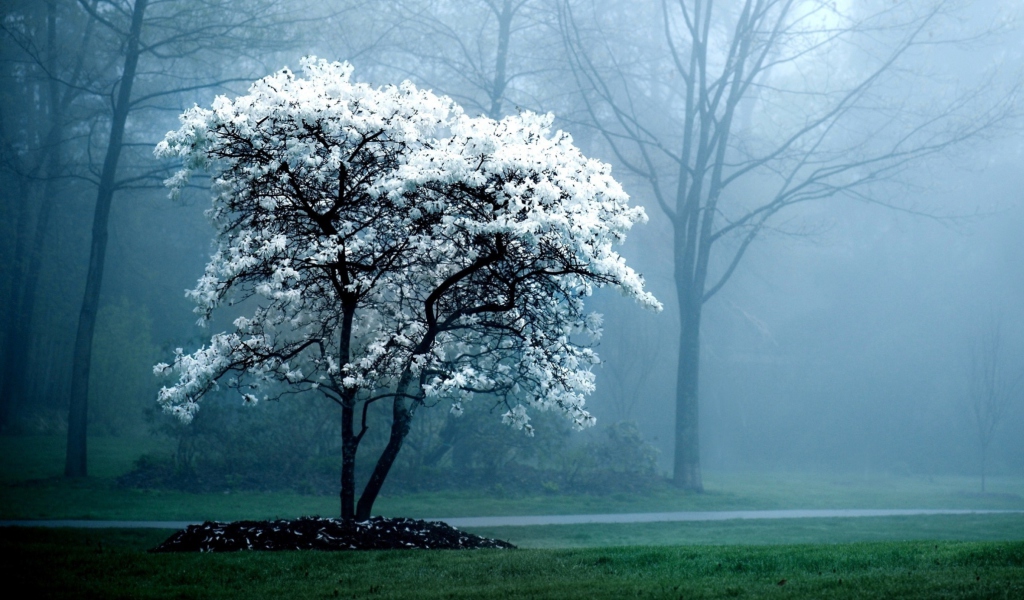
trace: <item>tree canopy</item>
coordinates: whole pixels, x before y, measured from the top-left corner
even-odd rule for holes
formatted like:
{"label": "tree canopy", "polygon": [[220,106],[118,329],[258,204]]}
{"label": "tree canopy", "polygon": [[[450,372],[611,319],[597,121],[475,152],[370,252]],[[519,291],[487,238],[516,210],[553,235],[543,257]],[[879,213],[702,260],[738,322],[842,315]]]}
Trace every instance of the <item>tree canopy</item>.
{"label": "tree canopy", "polygon": [[[463,403],[481,393],[505,405],[504,422],[531,433],[529,409],[560,411],[579,429],[594,424],[584,399],[595,388],[592,367],[599,359],[588,343],[600,334],[601,316],[585,312],[584,301],[595,286],[611,285],[650,309],[661,306],[614,248],[634,224],[647,218],[611,176],[609,165],[583,156],[566,133],[550,131],[552,117],[527,112],[499,120],[467,117],[453,101],[407,83],[377,88],[351,81],[351,65],[304,59],[305,79],[285,70],[256,82],[244,97],[217,97],[211,109],[193,108],[157,148],[158,156],[182,158],[185,166],[167,184],[178,191],[195,170],[209,170],[213,179],[213,205],[208,214],[217,231],[218,246],[191,295],[201,322],[208,322],[218,306],[238,304],[246,315],[235,318],[232,330],[214,334],[208,345],[188,355],[179,350],[171,364],[157,364],[156,372],[176,372],[179,380],[159,393],[161,405],[187,422],[205,393],[221,382],[238,389],[247,403],[315,389],[343,407],[344,469],[354,464],[356,447],[368,427],[366,407],[385,398],[395,404],[391,438],[360,501],[359,517],[365,517],[403,441],[416,407],[445,401],[457,415]],[[351,517],[345,498],[354,483],[342,473],[342,517]],[[362,406],[361,421],[355,433],[353,411]]]}

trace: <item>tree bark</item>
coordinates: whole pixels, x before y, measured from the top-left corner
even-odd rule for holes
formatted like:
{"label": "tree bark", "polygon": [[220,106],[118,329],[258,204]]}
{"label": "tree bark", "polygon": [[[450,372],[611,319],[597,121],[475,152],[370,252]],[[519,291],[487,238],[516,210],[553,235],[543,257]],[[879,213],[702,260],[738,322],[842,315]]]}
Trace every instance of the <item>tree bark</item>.
{"label": "tree bark", "polygon": [[340,487],[340,517],[343,522],[349,522],[353,520],[355,512],[354,498],[356,442],[353,429],[354,413],[354,407],[343,403],[342,410],[342,465]]}
{"label": "tree bark", "polygon": [[681,288],[678,293],[680,308],[680,327],[679,350],[677,370],[675,436],[673,482],[676,486],[688,491],[703,492],[703,487],[700,460],[699,425],[699,381],[701,304],[699,300],[695,303],[688,301],[689,291]]}
{"label": "tree bark", "polygon": [[[346,388],[341,394],[342,418],[341,428],[342,446],[342,463],[340,487],[340,517],[343,522],[350,522],[354,519],[355,474],[356,452],[363,433],[355,436],[354,428],[355,391]],[[352,330],[357,301],[353,296],[343,295],[343,312],[341,337],[339,345],[339,360],[346,365],[351,359],[351,344]],[[344,282],[348,284],[349,280],[343,269],[342,274]]]}
{"label": "tree bark", "polygon": [[416,403],[406,393],[413,384],[411,375],[407,372],[402,378],[397,388],[398,393],[393,401],[393,420],[388,442],[377,462],[373,471],[360,497],[356,513],[356,520],[363,521],[370,518],[372,507],[395,460],[410,429]]}
{"label": "tree bark", "polygon": [[108,232],[109,212],[116,185],[115,178],[123,141],[125,126],[130,109],[131,90],[134,80],[140,54],[140,34],[148,0],[135,0],[127,43],[123,71],[112,115],[111,129],[97,194],[85,291],[81,307],[72,363],[72,380],[70,394],[65,473],[65,477],[85,477],[87,473],[87,405],[92,346],[105,260]]}

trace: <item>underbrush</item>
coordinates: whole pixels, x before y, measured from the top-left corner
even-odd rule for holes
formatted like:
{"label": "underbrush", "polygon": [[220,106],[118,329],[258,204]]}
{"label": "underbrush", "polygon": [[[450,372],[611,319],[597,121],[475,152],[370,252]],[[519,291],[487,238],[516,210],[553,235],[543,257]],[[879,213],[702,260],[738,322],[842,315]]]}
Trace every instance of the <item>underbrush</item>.
{"label": "underbrush", "polygon": [[[417,421],[386,481],[384,492],[391,495],[458,490],[496,497],[519,497],[538,494],[582,494],[643,493],[665,487],[667,481],[656,473],[657,452],[642,436],[635,422],[619,422],[596,431],[572,432],[558,418],[537,418],[536,434],[532,439],[503,425],[494,415],[479,409],[457,418],[430,410]],[[340,470],[340,430],[333,407],[314,397],[247,410],[215,403],[207,404],[189,426],[161,420],[162,433],[174,441],[174,450],[143,454],[117,482],[122,488],[175,490],[196,493],[230,491],[283,491],[314,495],[336,494]],[[386,442],[385,428],[369,431],[357,454],[357,482],[364,482],[372,471],[373,462]]]}
{"label": "underbrush", "polygon": [[[500,498],[519,498],[538,495],[629,493],[633,494],[669,489],[669,481],[653,473],[638,473],[595,468],[580,470],[546,469],[527,464],[509,463],[496,470],[485,468],[456,469],[436,467],[413,468],[403,465],[391,472],[383,493],[392,495],[460,491]],[[242,469],[230,463],[210,464],[188,471],[179,470],[169,456],[158,454],[148,454],[139,458],[129,472],[117,478],[117,486],[128,489],[172,490],[193,493],[218,493],[226,490],[266,492],[285,491],[308,495],[336,495],[338,488],[338,470],[332,461],[317,462],[293,471],[262,471],[257,468]],[[363,479],[369,472],[363,471]]]}

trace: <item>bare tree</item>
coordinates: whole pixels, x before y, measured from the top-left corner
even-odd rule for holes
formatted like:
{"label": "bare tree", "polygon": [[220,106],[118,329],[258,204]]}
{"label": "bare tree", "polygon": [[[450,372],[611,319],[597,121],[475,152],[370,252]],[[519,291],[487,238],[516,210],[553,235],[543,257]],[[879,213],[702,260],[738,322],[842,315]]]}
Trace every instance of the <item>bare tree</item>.
{"label": "bare tree", "polygon": [[443,92],[457,100],[469,111],[497,118],[521,108],[553,110],[550,96],[557,93],[558,87],[552,74],[562,69],[563,48],[558,36],[555,4],[550,0],[477,0],[470,2],[443,0],[394,0],[381,4],[393,26],[391,49],[381,60],[401,75]]}
{"label": "bare tree", "polygon": [[1003,350],[1003,343],[1000,323],[996,322],[983,334],[978,337],[972,350],[970,368],[969,404],[974,420],[980,451],[981,492],[985,493],[988,462],[988,451],[997,429],[1012,404],[1017,401],[1024,389],[1024,369],[1019,369],[1015,376],[1006,365]]}
{"label": "bare tree", "polygon": [[16,193],[4,195],[8,208],[15,216],[13,257],[2,354],[4,358],[0,383],[0,427],[7,426],[15,409],[26,394],[26,377],[36,292],[53,208],[63,176],[68,172],[67,139],[81,115],[69,115],[72,103],[82,95],[81,82],[86,67],[85,50],[90,46],[94,27],[68,14],[67,6],[58,0],[49,0],[44,4],[36,3],[12,5],[8,14],[18,16],[0,24],[2,35],[10,44],[3,57],[6,85],[4,117],[0,119],[0,138],[3,148],[2,169],[17,180]]}
{"label": "bare tree", "polygon": [[[106,254],[110,208],[116,186],[117,169],[123,147],[125,126],[130,111],[131,95],[141,50],[141,32],[148,0],[136,0],[129,13],[129,24],[124,36],[124,60],[112,108],[109,136],[97,191],[85,292],[80,313],[74,347],[68,425],[68,440],[66,448],[65,477],[84,477],[87,473],[86,433],[87,427],[87,403],[93,339]],[[118,26],[111,23],[108,27],[120,33]],[[105,19],[100,13],[94,13],[97,20]]]}
{"label": "bare tree", "polygon": [[793,227],[778,223],[777,216],[807,202],[846,196],[917,213],[915,206],[893,202],[878,192],[877,183],[896,179],[915,163],[991,131],[1014,113],[1015,92],[1000,93],[992,80],[967,89],[951,79],[937,83],[927,68],[928,55],[965,38],[946,29],[953,14],[952,2],[914,3],[857,3],[845,9],[827,1],[761,0],[665,0],[625,5],[595,0],[565,1],[560,17],[565,41],[589,121],[621,165],[643,181],[673,230],[672,256],[679,325],[673,482],[686,490],[703,490],[698,436],[700,339],[703,306],[723,288],[755,241],[768,231],[794,232]]}
{"label": "bare tree", "polygon": [[[5,23],[5,33],[19,45],[18,61],[40,74],[39,78],[49,90],[49,105],[44,111],[51,123],[48,134],[33,146],[41,147],[37,180],[43,182],[35,243],[45,238],[47,217],[58,175],[72,177],[81,192],[94,185],[95,200],[85,291],[80,310],[72,360],[65,475],[86,476],[86,426],[91,352],[104,269],[110,212],[115,193],[143,185],[158,185],[167,171],[151,159],[151,148],[158,135],[150,130],[160,114],[176,114],[190,95],[250,79],[259,62],[252,52],[272,53],[286,46],[297,21],[309,18],[291,4],[268,0],[181,2],[154,0],[50,0],[47,5],[45,44],[17,24],[38,8],[29,3]],[[25,260],[23,283],[15,281],[22,327],[12,328],[6,340],[15,342],[27,336],[25,315],[31,307],[38,260]],[[68,109],[73,108],[78,120],[76,166],[61,161]],[[23,210],[31,212],[29,195],[22,199]],[[69,59],[60,53],[77,44]],[[234,58],[221,70],[222,59],[229,56]],[[92,156],[103,158],[93,165]],[[5,378],[5,386],[17,378]]]}
{"label": "bare tree", "polygon": [[[103,276],[108,222],[114,196],[143,187],[157,188],[169,173],[167,165],[154,162],[151,149],[182,108],[211,93],[245,83],[279,65],[282,52],[294,47],[300,35],[323,36],[329,26],[331,35],[347,38],[348,30],[338,22],[366,0],[336,0],[314,3],[273,0],[136,1],[132,0],[19,0],[4,4],[2,22],[3,108],[0,112],[0,171],[6,179],[3,207],[12,229],[10,249],[13,260],[5,281],[8,308],[3,317],[3,366],[0,375],[0,428],[9,421],[13,411],[33,396],[25,380],[49,367],[34,364],[28,349],[37,343],[44,322],[33,324],[35,298],[46,248],[53,247],[52,214],[57,199],[91,196],[96,199],[86,285],[74,347],[69,450],[76,465],[83,463],[91,339]],[[68,472],[85,473],[77,465]]]}

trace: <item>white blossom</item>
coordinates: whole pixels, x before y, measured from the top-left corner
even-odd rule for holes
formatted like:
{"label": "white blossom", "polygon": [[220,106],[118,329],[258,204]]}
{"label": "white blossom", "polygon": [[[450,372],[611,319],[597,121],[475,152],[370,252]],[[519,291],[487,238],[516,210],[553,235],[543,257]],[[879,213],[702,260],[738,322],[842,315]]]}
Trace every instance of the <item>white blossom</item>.
{"label": "white blossom", "polygon": [[594,424],[584,400],[594,389],[597,354],[576,337],[600,335],[601,316],[584,311],[584,301],[596,287],[610,285],[654,311],[662,307],[615,249],[633,225],[647,220],[642,208],[632,206],[607,164],[583,156],[566,133],[551,130],[553,116],[526,112],[500,120],[467,117],[453,101],[407,83],[376,88],[351,81],[351,65],[305,58],[301,79],[286,69],[254,83],[245,96],[217,98],[210,108],[190,108],[155,150],[158,156],[180,158],[183,168],[165,183],[176,193],[196,170],[209,170],[214,184],[209,218],[217,230],[217,248],[189,296],[204,324],[219,306],[245,301],[246,315],[234,319],[233,330],[212,335],[208,345],[155,366],[154,373],[176,373],[178,381],[160,391],[158,400],[167,411],[188,422],[204,394],[231,372],[228,387],[243,389],[247,405],[297,385],[339,398],[388,390],[421,399],[448,399],[455,416],[478,394],[496,397],[508,405],[502,421],[532,435],[529,409],[560,411],[579,429]]}

